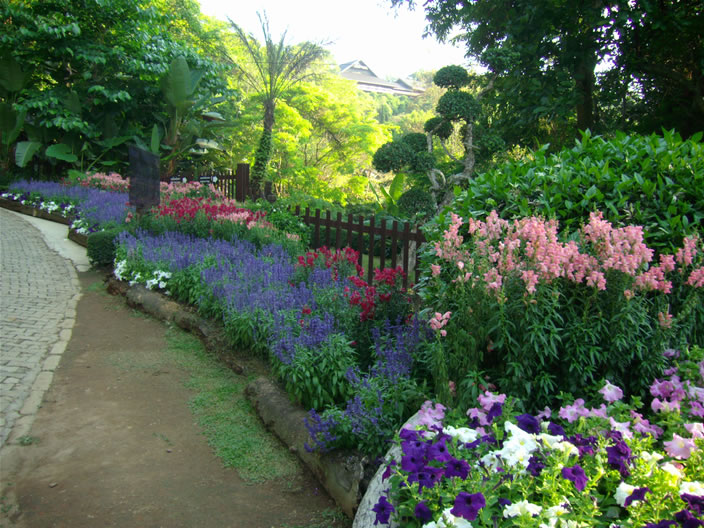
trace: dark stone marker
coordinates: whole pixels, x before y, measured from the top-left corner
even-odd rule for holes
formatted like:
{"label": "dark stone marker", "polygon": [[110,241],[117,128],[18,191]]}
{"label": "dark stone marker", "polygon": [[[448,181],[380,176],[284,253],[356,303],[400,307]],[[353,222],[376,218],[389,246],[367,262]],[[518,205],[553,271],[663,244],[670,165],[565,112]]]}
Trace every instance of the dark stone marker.
{"label": "dark stone marker", "polygon": [[130,176],[129,199],[130,205],[135,206],[139,215],[143,210],[160,204],[160,197],[159,157],[147,151],[135,146],[128,146],[130,165]]}

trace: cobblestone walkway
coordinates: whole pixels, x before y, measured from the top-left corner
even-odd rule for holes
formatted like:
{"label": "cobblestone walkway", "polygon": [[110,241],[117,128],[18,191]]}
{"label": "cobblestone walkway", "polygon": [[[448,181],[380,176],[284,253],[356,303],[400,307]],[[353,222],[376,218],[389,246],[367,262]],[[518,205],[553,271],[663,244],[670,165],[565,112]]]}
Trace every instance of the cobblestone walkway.
{"label": "cobblestone walkway", "polygon": [[80,295],[80,286],[73,264],[48,247],[39,231],[20,216],[0,208],[0,339],[0,448],[4,445],[15,425],[15,436],[22,436],[22,431],[28,431],[45,392],[52,380],[54,371],[67,344],[75,321],[75,308]]}

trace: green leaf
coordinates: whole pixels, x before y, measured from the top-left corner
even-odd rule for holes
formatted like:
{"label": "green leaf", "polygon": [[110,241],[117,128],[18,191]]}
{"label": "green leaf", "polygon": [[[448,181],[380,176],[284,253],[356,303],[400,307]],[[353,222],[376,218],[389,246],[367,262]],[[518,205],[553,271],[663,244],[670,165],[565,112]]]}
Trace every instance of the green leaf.
{"label": "green leaf", "polygon": [[79,158],[71,152],[71,146],[61,143],[47,147],[46,152],[45,151],[46,156],[50,157],[64,161],[71,162],[76,162]]}
{"label": "green leaf", "polygon": [[26,111],[17,112],[8,103],[0,103],[0,136],[4,145],[9,146],[16,140],[21,130],[25,120]]}
{"label": "green leaf", "polygon": [[19,65],[12,56],[5,56],[0,59],[0,83],[8,92],[19,92],[25,85],[28,79],[28,73],[22,71]]}
{"label": "green leaf", "polygon": [[41,148],[42,144],[38,142],[32,141],[23,141],[17,143],[15,154],[15,160],[16,164],[20,167],[25,167],[32,158],[37,151]]}

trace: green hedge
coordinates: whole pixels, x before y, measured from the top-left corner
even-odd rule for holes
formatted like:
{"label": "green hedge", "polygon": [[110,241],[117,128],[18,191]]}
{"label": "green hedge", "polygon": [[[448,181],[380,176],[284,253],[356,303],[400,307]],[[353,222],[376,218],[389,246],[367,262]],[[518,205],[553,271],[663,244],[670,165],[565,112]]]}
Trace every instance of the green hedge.
{"label": "green hedge", "polygon": [[494,209],[504,218],[538,215],[558,219],[562,227],[573,231],[589,219],[589,212],[600,210],[613,225],[642,224],[646,233],[646,243],[658,252],[679,246],[684,236],[689,235],[704,219],[704,145],[701,132],[684,142],[675,132],[666,132],[662,135],[641,136],[618,133],[612,138],[593,136],[586,132],[574,146],[552,154],[547,154],[547,145],[530,154],[530,159],[508,162],[475,178],[466,190],[458,193],[450,209],[463,217],[484,217]]}

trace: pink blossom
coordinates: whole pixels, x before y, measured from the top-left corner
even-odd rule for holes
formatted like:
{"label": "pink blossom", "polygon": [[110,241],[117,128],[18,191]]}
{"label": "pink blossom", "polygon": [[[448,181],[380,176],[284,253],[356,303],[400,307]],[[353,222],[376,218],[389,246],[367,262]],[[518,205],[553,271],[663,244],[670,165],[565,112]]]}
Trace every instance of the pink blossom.
{"label": "pink blossom", "polygon": [[607,409],[605,405],[601,404],[602,405],[598,408],[594,408],[590,409],[589,414],[589,416],[593,417],[597,417],[605,419],[608,419]]}
{"label": "pink blossom", "polygon": [[704,287],[704,265],[693,270],[690,274],[686,284],[695,287],[700,288]]}
{"label": "pink blossom", "polygon": [[568,423],[571,423],[583,416],[588,416],[589,412],[584,406],[584,400],[580,398],[575,400],[573,404],[565,407],[561,407],[558,413],[559,417],[568,421]]}
{"label": "pink blossom", "polygon": [[612,384],[606,379],[606,384],[598,392],[602,394],[605,401],[611,403],[623,399],[623,391],[619,387]]}
{"label": "pink blossom", "polygon": [[424,425],[428,427],[438,426],[442,426],[442,421],[444,418],[446,409],[442,404],[438,403],[433,404],[433,402],[429,401],[425,401],[418,413],[418,418],[417,425]]}
{"label": "pink blossom", "polygon": [[633,435],[630,429],[630,422],[620,422],[616,421],[613,417],[609,417],[609,422],[612,429],[619,432],[626,438],[632,438]]}
{"label": "pink blossom", "polygon": [[489,411],[496,402],[503,405],[506,399],[506,394],[501,394],[497,395],[486,390],[483,394],[478,395],[478,400],[480,404],[485,411]]}
{"label": "pink blossom", "polygon": [[686,459],[690,457],[692,451],[696,449],[696,445],[692,439],[683,438],[676,434],[673,434],[673,440],[663,443],[666,453],[674,458]]}
{"label": "pink blossom", "polygon": [[658,321],[661,328],[667,329],[671,327],[672,325],[673,317],[672,315],[668,313],[658,312]]}
{"label": "pink blossom", "polygon": [[684,424],[685,429],[691,434],[693,439],[696,438],[704,438],[704,423],[700,422],[692,423]]}
{"label": "pink blossom", "polygon": [[477,419],[479,422],[479,424],[485,426],[490,424],[487,420],[486,413],[482,411],[477,408],[471,408],[466,412],[467,416],[471,419]]}
{"label": "pink blossom", "polygon": [[661,400],[656,398],[651,402],[651,407],[654,412],[672,412],[680,410],[680,405],[679,401],[672,402],[668,400]]}
{"label": "pink blossom", "polygon": [[551,409],[550,408],[546,406],[543,411],[539,412],[536,417],[540,420],[546,420],[550,418],[552,413]]}
{"label": "pink blossom", "polygon": [[438,265],[432,264],[431,267],[432,276],[436,276],[440,275],[441,271],[441,267]]}
{"label": "pink blossom", "polygon": [[[449,321],[452,312],[448,311],[443,314],[436,312],[429,322],[430,325],[433,330],[439,330],[446,325]],[[441,333],[444,337],[446,334]]]}
{"label": "pink blossom", "polygon": [[692,264],[694,256],[697,254],[698,237],[685,237],[683,241],[683,247],[678,250],[676,254],[676,259],[679,264],[685,266],[689,266]]}

